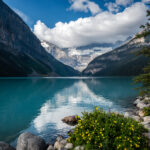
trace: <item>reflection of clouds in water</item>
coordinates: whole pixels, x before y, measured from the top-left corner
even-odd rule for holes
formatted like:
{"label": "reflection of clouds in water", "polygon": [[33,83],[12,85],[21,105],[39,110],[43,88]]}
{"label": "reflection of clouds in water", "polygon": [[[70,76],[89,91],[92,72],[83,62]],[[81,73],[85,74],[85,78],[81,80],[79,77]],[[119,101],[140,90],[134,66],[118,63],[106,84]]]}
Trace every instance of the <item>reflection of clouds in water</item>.
{"label": "reflection of clouds in water", "polygon": [[66,116],[71,115],[79,114],[80,115],[86,108],[86,111],[92,110],[93,106],[95,105],[99,105],[103,107],[108,107],[106,108],[112,107],[113,103],[107,99],[103,98],[105,97],[95,95],[92,91],[90,91],[87,85],[82,81],[77,81],[79,82],[74,83],[74,85],[68,88],[66,88],[59,92],[55,94],[53,98],[45,103],[41,108],[40,110],[40,114],[33,120],[33,125],[35,129],[39,132],[45,131],[48,124],[55,124],[56,131],[57,130],[59,130],[64,129],[68,127],[66,124],[62,123],[61,119]]}

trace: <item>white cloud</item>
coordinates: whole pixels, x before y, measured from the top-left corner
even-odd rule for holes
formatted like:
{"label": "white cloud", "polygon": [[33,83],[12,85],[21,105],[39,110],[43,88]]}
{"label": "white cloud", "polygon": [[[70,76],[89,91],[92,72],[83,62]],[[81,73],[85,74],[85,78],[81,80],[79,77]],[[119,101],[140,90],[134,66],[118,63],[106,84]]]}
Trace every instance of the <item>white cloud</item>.
{"label": "white cloud", "polygon": [[92,2],[89,0],[70,0],[68,1],[72,4],[71,5],[69,9],[70,10],[80,11],[87,12],[89,11],[94,15],[100,12],[101,12],[101,10],[99,6],[94,2]]}
{"label": "white cloud", "polygon": [[105,3],[105,5],[108,9],[110,12],[118,12],[119,10],[119,8],[117,4],[116,3],[108,2],[110,3]]}
{"label": "white cloud", "polygon": [[18,9],[15,8],[13,9],[25,22],[28,23],[30,22],[30,20],[27,15],[26,15],[21,11]]}
{"label": "white cloud", "polygon": [[126,6],[132,3],[133,3],[134,0],[116,0],[116,3],[117,5]]}
{"label": "white cloud", "polygon": [[125,40],[127,37],[136,33],[139,31],[139,26],[145,22],[146,20],[146,6],[142,3],[136,3],[131,6],[127,8],[122,12],[115,14],[106,11],[98,14],[95,16],[84,18],[79,18],[79,19],[75,21],[71,21],[68,23],[64,23],[60,22],[56,23],[55,27],[51,29],[52,28],[48,28],[45,24],[40,21],[36,21],[38,22],[34,25],[34,32],[41,41],[44,40],[50,43],[52,43],[59,46],[60,47],[76,47],[86,45],[93,43],[110,43],[115,42],[119,40]]}
{"label": "white cloud", "polygon": [[120,6],[126,7],[128,5],[132,4],[134,0],[116,0],[115,3],[109,2],[110,3],[105,3],[105,5],[108,9],[110,12],[118,12],[120,8]]}

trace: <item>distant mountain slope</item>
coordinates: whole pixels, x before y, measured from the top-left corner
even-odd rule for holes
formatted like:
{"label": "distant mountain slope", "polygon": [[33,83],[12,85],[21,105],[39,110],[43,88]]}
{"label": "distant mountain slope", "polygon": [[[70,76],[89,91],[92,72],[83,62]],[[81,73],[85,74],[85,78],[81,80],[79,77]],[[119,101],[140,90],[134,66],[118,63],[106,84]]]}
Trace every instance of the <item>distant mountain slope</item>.
{"label": "distant mountain slope", "polygon": [[89,63],[95,58],[98,56],[110,51],[115,48],[119,46],[125,42],[126,41],[132,38],[130,37],[124,41],[118,41],[115,43],[110,43],[92,44],[84,46],[71,48],[59,48],[59,47],[55,45],[45,41],[41,41],[41,44],[47,51],[49,53],[53,56],[58,60],[65,64],[70,66],[75,69],[81,71],[87,67],[88,63]]}
{"label": "distant mountain slope", "polygon": [[30,29],[17,14],[10,9],[2,0],[0,0],[0,76],[74,76],[78,75],[78,71],[77,71],[70,67],[66,65],[65,65],[58,61],[42,47],[40,42],[32,32]]}
{"label": "distant mountain slope", "polygon": [[134,38],[130,40],[130,41],[116,49],[112,51],[97,57],[92,61],[91,61],[87,67],[82,73],[85,76],[129,76],[136,75],[143,72],[142,68],[147,64],[147,62],[148,58],[146,58],[143,56],[136,56],[136,54],[135,53],[140,50],[143,46],[149,46],[150,48],[150,36],[145,37],[147,38],[136,39]]}

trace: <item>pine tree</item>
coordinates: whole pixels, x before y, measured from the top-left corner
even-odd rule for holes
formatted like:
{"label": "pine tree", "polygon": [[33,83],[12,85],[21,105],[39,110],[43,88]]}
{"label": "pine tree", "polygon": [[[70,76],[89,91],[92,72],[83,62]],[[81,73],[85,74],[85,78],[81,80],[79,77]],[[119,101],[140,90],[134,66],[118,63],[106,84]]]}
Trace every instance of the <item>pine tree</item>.
{"label": "pine tree", "polygon": [[[136,83],[140,83],[142,85],[138,88],[140,93],[138,93],[142,96],[150,96],[150,60],[149,61],[149,62],[145,68],[143,69],[144,73],[139,75],[140,76],[135,77],[134,80]],[[141,37],[147,38],[145,37],[150,36],[150,22],[149,24],[150,18],[150,10],[147,10],[147,12],[148,22],[144,25],[141,26],[142,30],[143,29],[142,33],[139,34],[135,37],[138,38],[143,38]],[[146,46],[142,48],[138,53],[138,55],[144,55],[144,56],[149,58],[150,59],[150,46]],[[150,6],[150,2],[148,5]]]}

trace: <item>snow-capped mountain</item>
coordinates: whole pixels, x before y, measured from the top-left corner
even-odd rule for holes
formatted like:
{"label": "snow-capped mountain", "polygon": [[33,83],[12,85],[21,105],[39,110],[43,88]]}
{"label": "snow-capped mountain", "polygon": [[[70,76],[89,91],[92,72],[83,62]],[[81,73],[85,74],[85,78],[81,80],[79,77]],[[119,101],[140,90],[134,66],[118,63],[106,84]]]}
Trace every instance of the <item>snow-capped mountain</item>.
{"label": "snow-capped mountain", "polygon": [[93,44],[85,46],[83,46],[75,48],[60,48],[57,46],[53,44],[49,43],[45,41],[42,41],[41,44],[47,51],[48,52],[52,55],[58,60],[65,64],[70,66],[77,70],[81,71],[85,69],[89,63],[90,62],[96,57],[113,50],[115,48],[119,46],[123,43],[122,41],[118,41],[114,44],[110,43],[98,44]]}

